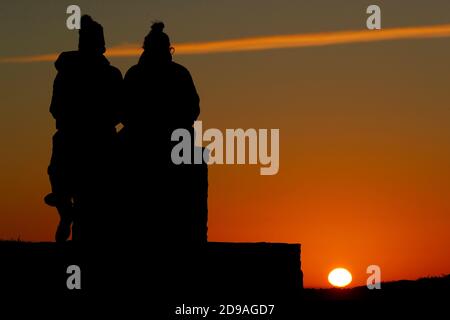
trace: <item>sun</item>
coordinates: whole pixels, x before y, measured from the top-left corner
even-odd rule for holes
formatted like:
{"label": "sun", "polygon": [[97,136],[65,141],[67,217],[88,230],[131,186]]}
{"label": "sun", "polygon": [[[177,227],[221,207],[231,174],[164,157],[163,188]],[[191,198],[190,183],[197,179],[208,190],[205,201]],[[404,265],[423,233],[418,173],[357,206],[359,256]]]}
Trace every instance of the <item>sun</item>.
{"label": "sun", "polygon": [[350,272],[347,269],[343,268],[335,268],[329,273],[328,278],[329,283],[336,287],[345,287],[350,284],[352,280],[352,276]]}

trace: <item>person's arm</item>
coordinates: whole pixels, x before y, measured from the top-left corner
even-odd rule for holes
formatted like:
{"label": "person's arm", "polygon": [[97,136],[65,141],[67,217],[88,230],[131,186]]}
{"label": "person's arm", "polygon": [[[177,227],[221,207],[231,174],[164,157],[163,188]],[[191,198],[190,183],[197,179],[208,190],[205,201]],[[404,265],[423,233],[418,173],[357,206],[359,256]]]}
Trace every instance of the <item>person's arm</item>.
{"label": "person's arm", "polygon": [[53,85],[53,92],[49,111],[52,115],[55,120],[59,119],[61,114],[62,96],[63,96],[62,89],[62,77],[60,73],[58,72],[55,78]]}
{"label": "person's arm", "polygon": [[196,121],[200,113],[200,99],[194,84],[192,77],[189,72],[189,71],[186,70],[185,79],[186,106],[188,115],[187,114],[191,126]]}

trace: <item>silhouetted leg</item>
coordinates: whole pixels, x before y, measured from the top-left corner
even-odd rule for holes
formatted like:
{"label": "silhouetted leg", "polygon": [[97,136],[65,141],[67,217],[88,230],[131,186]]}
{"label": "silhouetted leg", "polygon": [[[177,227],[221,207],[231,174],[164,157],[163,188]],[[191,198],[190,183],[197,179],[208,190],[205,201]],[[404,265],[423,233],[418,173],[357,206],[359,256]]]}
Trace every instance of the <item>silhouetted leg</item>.
{"label": "silhouetted leg", "polygon": [[71,226],[73,219],[73,207],[72,205],[69,201],[68,203],[61,205],[60,205],[56,207],[60,216],[60,221],[57,228],[56,232],[55,237],[56,242],[64,242],[68,240],[70,236],[71,230]]}
{"label": "silhouetted leg", "polygon": [[50,206],[56,207],[59,215],[60,219],[55,235],[55,242],[64,242],[68,240],[70,236],[71,230],[71,226],[73,219],[73,208],[72,203],[69,197],[65,196],[61,196],[55,193],[49,193],[44,199],[45,203]]}
{"label": "silhouetted leg", "polygon": [[68,240],[70,236],[73,217],[73,210],[71,182],[71,175],[68,171],[68,164],[66,158],[66,151],[64,147],[64,140],[61,133],[57,132],[53,137],[53,147],[51,160],[48,168],[48,172],[52,190],[52,193],[48,194],[44,199],[45,203],[50,206],[56,207],[60,218],[60,220],[56,230],[55,237],[56,242],[64,242]]}

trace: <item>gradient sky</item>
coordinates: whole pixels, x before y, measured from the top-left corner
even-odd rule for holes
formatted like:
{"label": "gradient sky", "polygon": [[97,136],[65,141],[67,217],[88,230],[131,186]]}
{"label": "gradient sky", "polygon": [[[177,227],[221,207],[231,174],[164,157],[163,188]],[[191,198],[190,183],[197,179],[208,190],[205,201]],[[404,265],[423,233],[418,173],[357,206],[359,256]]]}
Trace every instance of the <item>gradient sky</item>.
{"label": "gradient sky", "polygon": [[[175,55],[175,59],[191,71],[201,98],[201,119],[205,128],[280,128],[280,173],[275,176],[259,176],[259,166],[210,166],[209,237],[211,241],[261,241],[301,243],[305,287],[327,287],[327,273],[334,267],[347,267],[354,275],[353,285],[365,284],[367,265],[376,264],[381,267],[383,281],[450,273],[450,91],[448,87],[450,72],[450,37],[347,44],[329,46],[193,55]],[[365,7],[375,3],[381,6],[383,28],[450,24],[450,1],[323,1],[254,0],[200,1],[162,0],[157,1],[76,1],[83,11],[103,24],[107,46],[141,43],[153,20],[163,20],[173,43],[214,41],[252,37],[365,29]],[[55,71],[51,62],[0,63],[0,142],[3,151],[0,160],[0,238],[39,241],[52,241],[58,216],[55,210],[46,206],[42,199],[50,188],[46,171],[50,156],[51,137],[55,127],[48,110]],[[19,1],[0,2],[0,57],[38,55],[76,49],[78,33],[65,29],[66,7],[74,1]],[[124,72],[137,61],[136,57],[109,59]]]}

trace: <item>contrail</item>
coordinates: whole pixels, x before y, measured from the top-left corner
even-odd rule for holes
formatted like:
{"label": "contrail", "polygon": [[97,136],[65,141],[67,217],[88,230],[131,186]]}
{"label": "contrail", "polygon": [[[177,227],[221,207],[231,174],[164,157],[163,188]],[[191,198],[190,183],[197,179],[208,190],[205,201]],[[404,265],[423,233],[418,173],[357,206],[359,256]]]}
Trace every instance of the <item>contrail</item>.
{"label": "contrail", "polygon": [[[326,46],[344,44],[385,41],[389,40],[439,38],[450,37],[450,24],[444,24],[442,25],[403,27],[378,30],[356,30],[300,34],[265,36],[232,39],[216,41],[196,42],[174,44],[176,55],[193,55],[234,52],[271,50],[275,49]],[[105,54],[109,57],[135,57],[140,55],[142,50],[138,44],[129,44],[110,47]],[[0,58],[0,63],[23,63],[49,61],[53,61],[57,58],[58,54],[54,53],[52,54],[7,57]]]}

